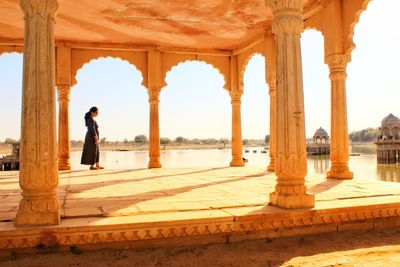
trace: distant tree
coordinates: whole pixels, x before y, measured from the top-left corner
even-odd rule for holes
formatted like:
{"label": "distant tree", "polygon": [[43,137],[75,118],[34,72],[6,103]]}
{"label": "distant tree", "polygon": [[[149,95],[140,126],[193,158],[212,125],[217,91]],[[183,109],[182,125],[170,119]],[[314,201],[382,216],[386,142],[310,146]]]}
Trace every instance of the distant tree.
{"label": "distant tree", "polygon": [[137,145],[138,144],[142,145],[148,143],[149,141],[148,137],[145,135],[137,135],[139,136],[135,136],[134,141]]}
{"label": "distant tree", "polygon": [[102,139],[101,137],[100,144],[104,144],[103,145],[107,143],[105,142],[107,142],[105,137],[103,138]]}
{"label": "distant tree", "polygon": [[378,128],[368,128],[358,131],[351,132],[349,135],[349,139],[353,142],[372,142],[377,139],[376,138],[378,134],[379,130]]}
{"label": "distant tree", "polygon": [[222,144],[223,144],[224,148],[227,146],[225,145],[229,143],[229,139],[227,138],[220,138],[219,142]]}
{"label": "distant tree", "polygon": [[249,144],[249,140],[247,139],[243,139],[242,144],[244,145],[248,145]]}
{"label": "distant tree", "polygon": [[176,138],[175,141],[176,143],[181,144],[185,142],[185,140],[188,140],[183,137],[180,136]]}
{"label": "distant tree", "polygon": [[265,143],[268,144],[270,143],[270,135],[266,135],[265,138]]}
{"label": "distant tree", "polygon": [[171,139],[165,137],[161,137],[160,140],[160,144],[162,145],[166,145],[171,143],[172,142]]}
{"label": "distant tree", "polygon": [[12,144],[16,142],[16,140],[12,138],[6,138],[4,142],[6,144]]}
{"label": "distant tree", "polygon": [[203,141],[201,139],[196,138],[189,141],[192,145],[193,144],[199,145],[203,144]]}

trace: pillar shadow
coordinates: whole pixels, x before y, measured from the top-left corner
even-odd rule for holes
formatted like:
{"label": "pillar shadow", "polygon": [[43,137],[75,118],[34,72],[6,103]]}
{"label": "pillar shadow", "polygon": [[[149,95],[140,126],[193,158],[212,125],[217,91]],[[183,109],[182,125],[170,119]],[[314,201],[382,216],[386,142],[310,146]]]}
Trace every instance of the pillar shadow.
{"label": "pillar shadow", "polygon": [[308,192],[312,194],[318,194],[329,190],[343,183],[343,180],[325,179],[324,181],[320,183],[308,188]]}

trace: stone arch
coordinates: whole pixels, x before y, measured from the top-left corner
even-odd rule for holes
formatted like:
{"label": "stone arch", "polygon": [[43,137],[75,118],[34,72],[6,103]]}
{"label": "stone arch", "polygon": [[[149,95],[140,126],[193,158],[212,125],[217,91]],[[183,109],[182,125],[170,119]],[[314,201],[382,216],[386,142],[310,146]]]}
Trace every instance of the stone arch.
{"label": "stone arch", "polygon": [[4,54],[13,54],[11,53],[23,54],[23,50],[24,50],[22,46],[8,45],[6,46],[0,46],[0,56]]}
{"label": "stone arch", "polygon": [[318,27],[320,26],[315,25],[305,24],[305,26],[303,30],[303,33],[307,31],[311,31],[309,30],[315,31],[321,33],[324,38],[324,33],[322,29],[323,28]]}
{"label": "stone arch", "polygon": [[75,86],[77,82],[76,78],[78,71],[82,69],[85,65],[89,64],[94,61],[99,59],[112,58],[119,59],[126,62],[131,65],[141,73],[143,79],[141,84],[145,87],[147,87],[148,83],[147,56],[147,52],[120,51],[106,50],[78,50],[72,49],[71,54],[71,86]]}
{"label": "stone arch", "polygon": [[263,51],[253,51],[253,52],[248,54],[245,58],[244,57],[242,62],[240,58],[238,63],[239,67],[239,89],[242,90],[243,90],[244,86],[244,75],[251,59],[257,55],[259,55],[263,57],[265,61],[265,79],[267,80],[266,70],[267,66],[267,59]]}
{"label": "stone arch", "polygon": [[349,4],[348,9],[347,14],[352,14],[347,16],[346,20],[350,20],[344,25],[346,25],[350,26],[345,30],[348,30],[347,37],[347,44],[345,48],[346,50],[346,54],[350,56],[352,51],[356,48],[356,46],[353,40],[355,28],[359,21],[362,13],[366,10],[368,5],[371,1],[372,0],[355,0],[357,1],[352,1],[352,4]]}
{"label": "stone arch", "polygon": [[390,129],[386,127],[383,127],[382,130],[382,134],[385,138],[386,135],[386,137],[390,136]]}
{"label": "stone arch", "polygon": [[224,89],[230,92],[230,58],[227,56],[205,56],[199,55],[177,54],[173,54],[163,53],[162,58],[162,87],[164,88],[167,86],[166,81],[167,74],[174,70],[176,68],[188,62],[201,62],[209,66],[218,71],[219,74],[222,75],[224,82]]}
{"label": "stone arch", "polygon": [[266,46],[267,48],[266,40],[264,40],[264,41],[257,44],[257,45],[250,48],[238,55],[238,69],[239,89],[242,90],[244,86],[244,74],[247,68],[249,61],[256,55],[261,55],[265,60],[265,77],[267,81],[267,51]]}

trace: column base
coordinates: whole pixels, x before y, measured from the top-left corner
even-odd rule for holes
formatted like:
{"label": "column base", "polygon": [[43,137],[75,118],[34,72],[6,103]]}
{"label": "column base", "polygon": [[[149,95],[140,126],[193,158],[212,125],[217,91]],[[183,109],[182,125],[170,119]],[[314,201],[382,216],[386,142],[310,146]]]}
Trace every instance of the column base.
{"label": "column base", "polygon": [[162,168],[162,165],[159,160],[157,161],[150,161],[148,165],[148,167],[149,169]]}
{"label": "column base", "polygon": [[55,194],[49,198],[31,197],[26,197],[25,195],[19,204],[19,208],[18,212],[16,216],[16,226],[37,226],[56,225],[60,224],[60,211],[59,202],[56,194]]}
{"label": "column base", "polygon": [[64,171],[71,170],[70,160],[68,158],[67,160],[59,159],[58,169],[61,171]]}
{"label": "column base", "polygon": [[270,201],[269,205],[277,206],[278,207],[288,209],[298,209],[313,208],[315,204],[315,199],[314,195],[304,193],[296,194],[289,194],[291,195],[279,193],[275,191],[276,192],[270,193]]}
{"label": "column base", "polygon": [[234,159],[230,162],[230,166],[233,167],[241,167],[245,166],[245,163],[242,158],[238,159]]}
{"label": "column base", "polygon": [[330,170],[327,173],[327,178],[330,179],[346,180],[350,180],[353,179],[353,173],[350,171],[349,170],[348,166],[332,166]]}

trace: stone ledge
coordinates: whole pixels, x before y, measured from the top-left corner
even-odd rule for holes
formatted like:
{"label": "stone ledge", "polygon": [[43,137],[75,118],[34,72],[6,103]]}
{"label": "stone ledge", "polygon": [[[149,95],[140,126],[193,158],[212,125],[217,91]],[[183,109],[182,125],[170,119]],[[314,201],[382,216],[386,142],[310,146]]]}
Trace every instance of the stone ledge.
{"label": "stone ledge", "polygon": [[164,246],[165,242],[178,246],[215,243],[234,242],[251,239],[283,237],[297,235],[304,235],[358,229],[370,229],[382,227],[392,227],[400,225],[400,203],[392,203],[371,206],[361,206],[320,210],[309,210],[289,211],[273,208],[273,212],[263,212],[259,210],[257,214],[249,214],[249,210],[256,207],[244,208],[244,214],[236,216],[231,214],[232,210],[225,211],[221,210],[193,212],[181,212],[162,214],[105,218],[93,218],[65,219],[59,226],[38,228],[15,228],[12,222],[0,223],[0,250],[33,248],[39,245],[60,247],[77,246],[109,246],[109,244],[133,247],[147,247]]}

